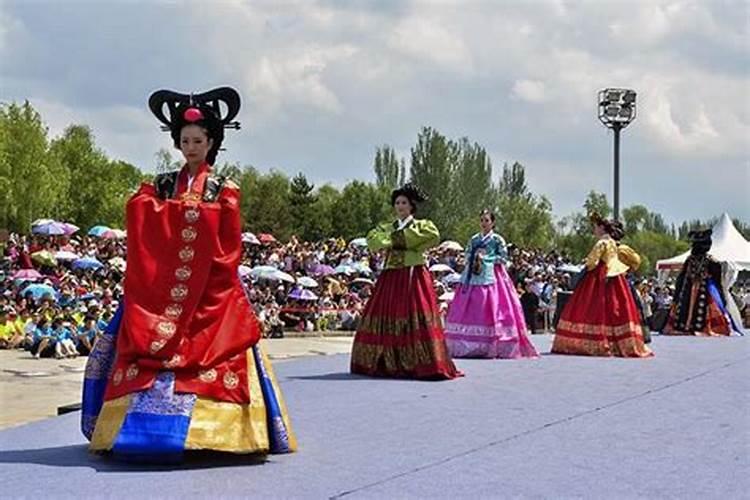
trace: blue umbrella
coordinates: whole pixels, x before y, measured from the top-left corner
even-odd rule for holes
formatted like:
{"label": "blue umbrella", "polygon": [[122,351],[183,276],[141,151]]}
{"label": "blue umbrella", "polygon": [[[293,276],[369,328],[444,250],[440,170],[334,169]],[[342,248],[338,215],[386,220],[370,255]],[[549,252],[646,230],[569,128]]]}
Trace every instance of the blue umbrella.
{"label": "blue umbrella", "polygon": [[338,266],[334,270],[336,274],[352,274],[358,271],[352,266],[343,264]]}
{"label": "blue umbrella", "polygon": [[72,265],[73,269],[97,269],[103,267],[103,264],[95,258],[91,257],[85,257],[73,261]]}
{"label": "blue umbrella", "polygon": [[371,269],[366,263],[362,262],[356,262],[353,267],[357,272],[369,275],[373,273]]}
{"label": "blue umbrella", "polygon": [[49,235],[60,235],[67,234],[67,229],[65,225],[61,223],[54,221],[46,221],[41,224],[32,227],[32,234]]}
{"label": "blue umbrella", "polygon": [[252,268],[249,273],[252,277],[257,278],[268,278],[268,276],[273,275],[279,270],[276,267],[267,265],[260,265]]}
{"label": "blue umbrella", "polygon": [[100,237],[102,234],[110,230],[110,228],[106,226],[100,225],[98,225],[93,227],[89,230],[87,234],[90,236]]}
{"label": "blue umbrella", "polygon": [[50,294],[56,301],[58,295],[56,290],[52,287],[48,285],[42,284],[33,284],[28,286],[21,291],[21,295],[24,296],[28,293],[31,292],[33,299],[36,300],[48,294]]}

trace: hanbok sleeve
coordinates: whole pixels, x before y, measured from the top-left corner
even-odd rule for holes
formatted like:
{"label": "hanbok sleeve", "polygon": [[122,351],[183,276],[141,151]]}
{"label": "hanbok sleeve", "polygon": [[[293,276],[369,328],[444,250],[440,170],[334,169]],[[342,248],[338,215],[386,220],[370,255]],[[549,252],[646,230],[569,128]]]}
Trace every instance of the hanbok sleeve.
{"label": "hanbok sleeve", "polygon": [[384,249],[388,249],[392,247],[391,235],[392,231],[392,226],[388,223],[382,223],[371,230],[366,237],[368,248],[372,251],[378,251]]}
{"label": "hanbok sleeve", "polygon": [[405,243],[407,249],[419,252],[423,252],[437,245],[440,240],[440,235],[439,231],[433,222],[425,219],[426,220],[416,220],[404,230]]}
{"label": "hanbok sleeve", "polygon": [[501,236],[497,235],[495,236],[496,246],[496,251],[494,257],[494,264],[496,265],[500,264],[505,265],[508,261],[509,257],[506,242]]}
{"label": "hanbok sleeve", "polygon": [[634,272],[638,270],[641,264],[642,259],[632,248],[627,245],[618,245],[618,256],[619,260],[629,267],[630,270]]}

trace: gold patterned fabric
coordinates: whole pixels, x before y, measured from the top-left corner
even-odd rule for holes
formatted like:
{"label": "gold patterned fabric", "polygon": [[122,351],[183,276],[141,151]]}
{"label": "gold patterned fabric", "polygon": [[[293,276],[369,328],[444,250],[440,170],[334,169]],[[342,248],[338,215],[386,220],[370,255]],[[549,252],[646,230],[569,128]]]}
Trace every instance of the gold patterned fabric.
{"label": "gold patterned fabric", "polygon": [[366,307],[356,333],[351,356],[351,373],[375,376],[432,379],[449,379],[461,375],[454,365],[448,352],[434,295],[431,276],[424,266],[415,266],[410,268],[388,269],[381,274],[372,297]]}
{"label": "gold patterned fabric", "polygon": [[[185,450],[212,450],[235,453],[268,453],[270,448],[269,435],[269,419],[259,376],[260,368],[256,364],[252,349],[246,352],[248,367],[248,380],[251,404],[239,404],[214,400],[206,397],[198,396],[193,407],[185,445]],[[106,451],[112,449],[130,407],[134,394],[128,395],[105,402],[100,413],[90,446],[91,451]],[[263,370],[270,379],[280,408],[288,439],[290,451],[297,450],[297,443],[283,398],[271,365],[266,355],[261,351]],[[206,380],[216,383],[224,383],[221,379],[204,374]]]}

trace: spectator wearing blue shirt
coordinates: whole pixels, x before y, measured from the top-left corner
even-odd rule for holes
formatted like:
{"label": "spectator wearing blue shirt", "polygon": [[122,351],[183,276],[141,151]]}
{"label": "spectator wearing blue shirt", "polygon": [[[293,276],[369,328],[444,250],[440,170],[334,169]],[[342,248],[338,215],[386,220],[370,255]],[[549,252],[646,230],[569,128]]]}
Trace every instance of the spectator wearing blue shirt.
{"label": "spectator wearing blue shirt", "polygon": [[91,315],[87,315],[84,319],[84,323],[78,328],[77,339],[78,340],[77,345],[78,352],[83,355],[88,355],[91,351],[95,342],[99,335],[100,331],[96,321],[95,317]]}
{"label": "spectator wearing blue shirt", "polygon": [[41,315],[33,334],[33,343],[31,351],[32,355],[36,358],[45,357],[45,358],[54,356],[55,350],[56,338],[52,335],[52,330],[47,319],[44,315]]}
{"label": "spectator wearing blue shirt", "polygon": [[52,324],[52,334],[56,337],[55,352],[55,357],[59,359],[64,357],[67,358],[79,356],[78,354],[74,340],[74,336],[71,330],[71,324],[68,322],[64,322],[62,318],[56,318]]}

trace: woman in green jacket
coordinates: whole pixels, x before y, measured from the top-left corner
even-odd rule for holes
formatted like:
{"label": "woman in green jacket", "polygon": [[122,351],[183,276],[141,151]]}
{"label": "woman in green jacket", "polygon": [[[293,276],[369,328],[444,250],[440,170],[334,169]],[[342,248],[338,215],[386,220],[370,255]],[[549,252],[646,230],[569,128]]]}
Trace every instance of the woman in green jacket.
{"label": "woman in green jacket", "polygon": [[392,192],[391,201],[399,218],[394,222],[380,224],[367,235],[367,243],[371,251],[386,251],[385,269],[379,277],[372,296],[365,308],[355,337],[351,359],[351,373],[375,376],[439,380],[450,379],[463,375],[456,368],[447,350],[431,276],[425,265],[424,252],[439,243],[439,231],[431,221],[414,219],[417,204],[426,200],[426,195],[417,187],[410,183]]}

